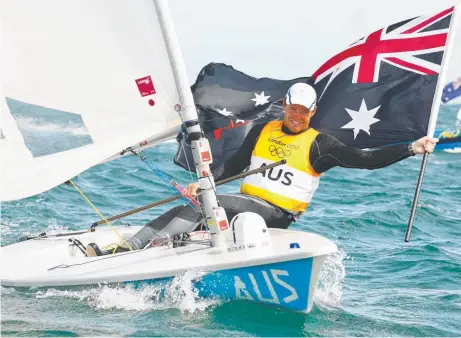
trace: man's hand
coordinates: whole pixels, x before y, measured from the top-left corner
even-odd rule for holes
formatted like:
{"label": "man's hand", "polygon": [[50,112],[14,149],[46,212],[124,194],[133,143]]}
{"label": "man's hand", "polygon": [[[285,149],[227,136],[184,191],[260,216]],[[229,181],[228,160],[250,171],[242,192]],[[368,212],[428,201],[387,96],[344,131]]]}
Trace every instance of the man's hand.
{"label": "man's hand", "polygon": [[195,197],[197,196],[197,191],[199,188],[199,183],[195,182],[188,185],[185,190],[190,196]]}
{"label": "man's hand", "polygon": [[415,154],[424,154],[425,152],[432,153],[434,150],[435,146],[438,141],[438,139],[425,136],[412,143],[412,149]]}

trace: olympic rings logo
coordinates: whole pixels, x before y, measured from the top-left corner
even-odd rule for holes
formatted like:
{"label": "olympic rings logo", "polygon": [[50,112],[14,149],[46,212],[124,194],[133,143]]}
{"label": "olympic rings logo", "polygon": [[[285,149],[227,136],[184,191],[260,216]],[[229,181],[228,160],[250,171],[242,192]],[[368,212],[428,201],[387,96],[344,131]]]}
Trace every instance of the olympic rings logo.
{"label": "olympic rings logo", "polygon": [[281,159],[282,159],[291,155],[291,151],[289,150],[284,150],[283,148],[274,146],[275,145],[270,145],[268,149],[270,153],[272,156],[276,156]]}

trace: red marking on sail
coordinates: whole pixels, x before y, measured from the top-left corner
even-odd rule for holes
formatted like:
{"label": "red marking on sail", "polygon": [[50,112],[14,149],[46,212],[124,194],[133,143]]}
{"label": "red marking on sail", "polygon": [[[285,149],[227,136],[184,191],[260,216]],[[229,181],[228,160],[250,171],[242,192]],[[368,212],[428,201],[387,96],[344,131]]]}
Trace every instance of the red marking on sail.
{"label": "red marking on sail", "polygon": [[[135,80],[139,91],[142,97],[144,97],[150,95],[157,93],[156,92],[154,85],[152,81],[151,76],[146,76],[142,78],[140,78]],[[149,104],[151,104],[149,100]]]}

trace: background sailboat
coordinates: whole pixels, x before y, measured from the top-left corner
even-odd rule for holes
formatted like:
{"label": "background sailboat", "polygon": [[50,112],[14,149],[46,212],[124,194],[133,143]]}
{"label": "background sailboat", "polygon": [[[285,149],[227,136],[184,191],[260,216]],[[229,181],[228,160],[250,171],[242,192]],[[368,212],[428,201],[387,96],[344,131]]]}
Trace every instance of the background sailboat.
{"label": "background sailboat", "polygon": [[442,105],[441,109],[445,109],[447,114],[451,114],[453,122],[451,126],[447,128],[440,128],[436,129],[434,135],[440,139],[440,140],[436,148],[439,150],[443,150],[448,152],[457,153],[461,153],[461,77],[455,80],[450,82],[444,87],[442,95]]}
{"label": "background sailboat", "polygon": [[461,77],[449,82],[444,88],[442,96],[442,102],[446,104],[459,105],[461,105]]}

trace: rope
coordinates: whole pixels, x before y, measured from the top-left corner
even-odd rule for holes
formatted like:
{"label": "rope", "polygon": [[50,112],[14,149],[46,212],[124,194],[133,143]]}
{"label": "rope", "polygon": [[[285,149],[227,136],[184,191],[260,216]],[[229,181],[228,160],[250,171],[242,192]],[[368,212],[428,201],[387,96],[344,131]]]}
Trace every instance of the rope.
{"label": "rope", "polygon": [[164,183],[168,185],[174,192],[180,193],[182,197],[190,206],[198,211],[200,207],[200,203],[190,195],[176,183],[170,175],[158,168],[148,160],[142,152],[138,152],[130,148],[128,148],[130,152],[139,157],[158,177],[162,179]]}
{"label": "rope", "polygon": [[[176,195],[165,199],[151,203],[146,205],[123,213],[107,218],[107,221],[114,221],[139,212],[158,206],[164,204],[174,201],[182,197],[181,195]],[[229,178],[216,182],[216,186],[228,183],[234,180],[240,179],[253,174],[259,173],[264,171],[286,163],[286,160],[282,160],[253,170],[248,171],[248,172],[233,176]],[[91,229],[99,225],[104,223],[104,221],[97,221],[91,225],[90,229]]]}
{"label": "rope", "polygon": [[[112,225],[109,220],[105,218],[102,214],[94,205],[85,195],[72,180],[68,180],[87,202],[96,212],[102,219],[101,224],[105,222],[106,223],[111,227],[111,228],[127,246],[130,250],[134,250],[131,246],[126,240]],[[88,231],[88,232],[92,231],[91,227]]]}
{"label": "rope", "polygon": [[[191,180],[193,179],[192,175],[192,171],[189,164],[189,160],[187,156],[187,154],[185,150],[184,145],[187,142],[180,142],[181,144],[181,148],[185,156],[189,174]],[[204,209],[202,207],[200,205],[198,209],[203,220],[204,219],[206,218],[204,213],[205,213]],[[178,112],[182,122],[182,125],[185,129],[185,122],[182,115]],[[185,130],[184,133],[182,136],[183,137],[188,137],[183,135],[187,135],[186,134]],[[180,95],[180,96],[181,97],[183,94]]]}

